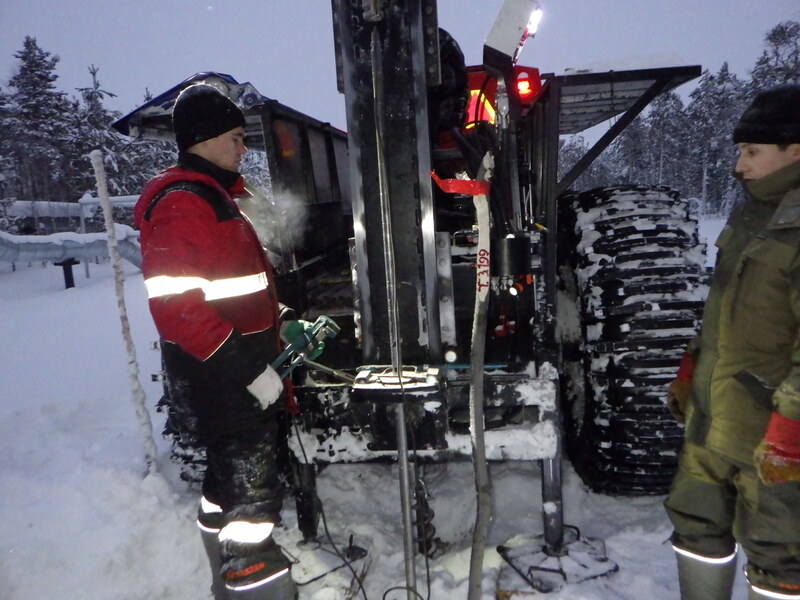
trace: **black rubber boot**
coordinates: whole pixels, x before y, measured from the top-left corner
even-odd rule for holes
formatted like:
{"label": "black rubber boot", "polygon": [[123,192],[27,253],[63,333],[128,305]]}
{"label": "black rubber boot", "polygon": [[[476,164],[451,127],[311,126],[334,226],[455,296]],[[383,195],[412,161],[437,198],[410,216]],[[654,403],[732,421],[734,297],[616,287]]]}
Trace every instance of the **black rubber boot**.
{"label": "black rubber boot", "polygon": [[[297,590],[290,571],[291,564],[275,542],[271,534],[272,523],[259,523],[235,522],[225,526],[220,533],[221,577],[225,584],[229,598],[233,600],[296,600]],[[260,536],[266,534],[263,540],[248,539],[248,535]],[[254,525],[257,529],[248,531]]]}
{"label": "black rubber boot", "polygon": [[297,587],[291,576],[290,571],[287,571],[278,577],[262,585],[249,589],[245,589],[227,590],[229,600],[297,600],[298,596],[298,592]]}
{"label": "black rubber boot", "polygon": [[215,600],[229,600],[229,595],[220,575],[221,559],[220,561],[218,533],[210,530],[201,529],[201,534],[204,546],[209,559],[212,576],[212,583],[211,590]]}
{"label": "black rubber boot", "polygon": [[736,552],[727,558],[717,559],[704,557],[675,548],[677,560],[681,596],[681,600],[730,600],[736,571]]}
{"label": "black rubber boot", "polygon": [[[212,583],[211,590],[215,600],[229,600],[227,590],[220,574],[221,568],[220,546],[218,537],[219,531],[222,525],[222,515],[221,511],[213,510],[219,507],[215,507],[209,513],[204,510],[205,506],[201,502],[201,506],[198,512],[198,518],[197,523],[200,530],[203,543],[208,558],[212,576]],[[208,506],[214,506],[209,503]]]}

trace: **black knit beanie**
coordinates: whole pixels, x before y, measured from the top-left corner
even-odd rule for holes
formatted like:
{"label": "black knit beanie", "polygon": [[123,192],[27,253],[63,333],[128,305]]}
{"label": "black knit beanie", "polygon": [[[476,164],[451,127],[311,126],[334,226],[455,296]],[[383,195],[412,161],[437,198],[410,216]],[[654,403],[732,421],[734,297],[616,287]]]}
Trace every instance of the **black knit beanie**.
{"label": "black knit beanie", "polygon": [[245,119],[243,113],[229,98],[212,86],[204,84],[194,84],[184,89],[179,95],[173,109],[172,120],[179,151],[184,151],[195,144],[216,137],[221,134],[240,126],[245,127]]}
{"label": "black knit beanie", "polygon": [[775,144],[779,145],[800,143],[800,85],[789,84],[773,88],[759,93],[742,115],[734,130],[733,137],[733,143]]}

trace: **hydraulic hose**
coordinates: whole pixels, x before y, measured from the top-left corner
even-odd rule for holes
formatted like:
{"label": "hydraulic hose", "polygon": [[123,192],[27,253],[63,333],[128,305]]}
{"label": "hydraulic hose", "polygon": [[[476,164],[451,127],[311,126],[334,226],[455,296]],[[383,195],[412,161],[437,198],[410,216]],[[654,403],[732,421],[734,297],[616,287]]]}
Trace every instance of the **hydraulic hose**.
{"label": "hydraulic hose", "polygon": [[[468,600],[480,600],[481,588],[484,552],[491,516],[491,493],[489,481],[484,438],[483,387],[485,355],[485,341],[490,283],[490,234],[489,209],[486,193],[473,196],[478,230],[478,240],[476,266],[476,295],[471,344],[470,371],[470,423],[475,483],[477,498],[476,520],[471,551],[468,594]],[[491,156],[487,154],[479,172],[478,179],[487,179],[487,163]]]}

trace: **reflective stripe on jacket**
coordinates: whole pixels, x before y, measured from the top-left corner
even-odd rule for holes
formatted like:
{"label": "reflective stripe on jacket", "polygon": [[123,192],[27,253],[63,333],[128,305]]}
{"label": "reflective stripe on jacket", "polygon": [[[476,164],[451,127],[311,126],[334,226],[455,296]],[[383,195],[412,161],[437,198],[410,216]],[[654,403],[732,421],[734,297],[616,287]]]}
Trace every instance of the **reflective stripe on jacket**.
{"label": "reflective stripe on jacket", "polygon": [[[230,190],[225,190],[211,177],[203,173],[172,166],[147,183],[134,211],[135,222],[141,228],[142,265],[151,311],[160,336],[201,361],[211,356],[235,330],[243,334],[260,332],[275,326],[278,320],[278,305],[274,287],[272,268],[250,223],[241,213],[231,197],[247,195],[240,178]],[[192,183],[201,185],[213,191],[204,197],[192,191]],[[167,193],[159,197],[166,187]]]}

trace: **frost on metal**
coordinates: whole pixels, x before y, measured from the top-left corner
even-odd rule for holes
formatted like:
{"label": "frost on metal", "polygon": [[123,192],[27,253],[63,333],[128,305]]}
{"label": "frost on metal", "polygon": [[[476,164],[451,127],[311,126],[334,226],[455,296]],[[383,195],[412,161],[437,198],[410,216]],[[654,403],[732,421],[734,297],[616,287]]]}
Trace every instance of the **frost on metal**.
{"label": "frost on metal", "polygon": [[[290,449],[298,456],[306,456],[310,459],[325,463],[341,462],[346,463],[354,463],[380,459],[395,460],[397,454],[395,450],[377,451],[370,448],[371,438],[363,433],[344,427],[340,431],[316,432],[293,431],[289,443]],[[539,423],[505,427],[501,430],[485,431],[487,460],[534,460],[554,457],[557,449],[558,433],[553,422],[548,421]],[[470,457],[472,450],[469,436],[450,433],[446,435],[447,449],[418,450],[414,453],[420,458],[441,460],[455,456]]]}
{"label": "frost on metal", "polygon": [[[294,454],[308,462],[331,463],[397,459],[396,449],[384,447],[373,427],[379,407],[391,406],[381,394],[382,387],[391,382],[392,374],[384,374],[379,380],[360,375],[351,393],[341,393],[324,388],[316,395],[305,389],[305,400],[321,407],[326,416],[330,416],[329,426],[317,426],[303,431],[293,430],[290,447]],[[488,460],[531,460],[555,457],[558,439],[556,420],[540,419],[523,419],[518,423],[505,423],[500,428],[484,431]],[[412,407],[418,407],[432,419],[441,425],[440,436],[432,443],[414,451],[418,457],[433,460],[446,460],[451,457],[469,457],[473,454],[469,431],[447,426],[448,398],[432,385],[437,381],[436,368],[418,373],[417,392],[413,393],[415,400],[407,404],[407,414],[420,415]],[[553,414],[556,409],[558,373],[551,364],[546,363],[537,369],[532,363],[522,374],[507,374],[518,378],[514,384],[502,386],[503,394],[486,396],[486,407],[502,408],[508,400],[508,394],[514,392],[514,406],[520,406],[531,415]],[[362,426],[358,425],[359,417],[346,422],[336,420],[335,414],[354,416],[357,412],[360,416]],[[394,429],[389,418],[380,428],[383,436],[387,436],[386,427]],[[408,392],[414,389],[414,383],[410,382]],[[327,422],[323,417],[319,422]]]}

